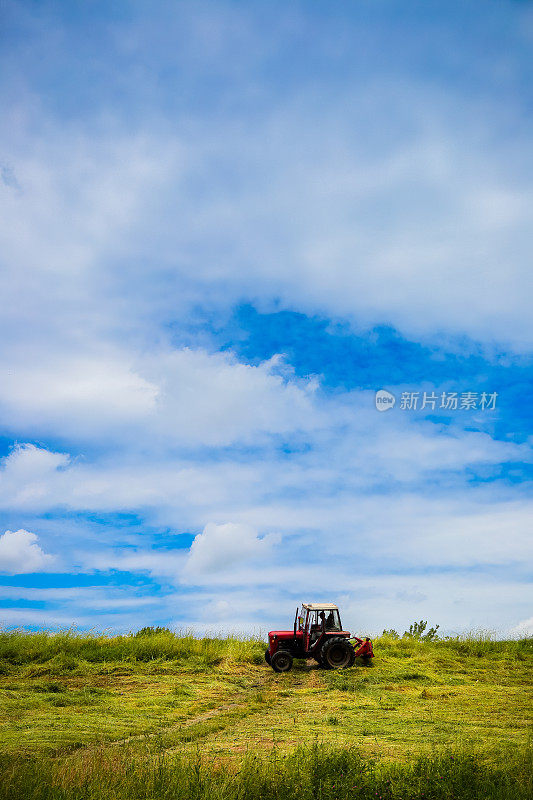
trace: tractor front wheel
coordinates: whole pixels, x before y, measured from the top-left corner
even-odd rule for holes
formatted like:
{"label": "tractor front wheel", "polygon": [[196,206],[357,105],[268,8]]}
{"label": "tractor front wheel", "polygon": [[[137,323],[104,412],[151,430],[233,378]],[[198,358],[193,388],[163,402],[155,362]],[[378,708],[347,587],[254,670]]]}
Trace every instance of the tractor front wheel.
{"label": "tractor front wheel", "polygon": [[293,662],[293,657],[288,651],[284,650],[277,650],[271,657],[271,665],[274,670],[279,673],[288,672],[292,668]]}
{"label": "tractor front wheel", "polygon": [[265,651],[265,659],[266,663],[270,665],[271,664],[271,660],[270,651],[268,647]]}
{"label": "tractor front wheel", "polygon": [[343,669],[353,666],[355,659],[355,652],[353,647],[347,639],[339,638],[330,638],[323,646],[320,653],[322,666],[331,669]]}

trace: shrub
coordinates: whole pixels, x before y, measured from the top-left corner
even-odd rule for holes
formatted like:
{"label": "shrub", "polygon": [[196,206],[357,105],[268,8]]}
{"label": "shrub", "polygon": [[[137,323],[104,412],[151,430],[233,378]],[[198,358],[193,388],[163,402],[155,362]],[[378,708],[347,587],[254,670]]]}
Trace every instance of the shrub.
{"label": "shrub", "polygon": [[427,621],[422,620],[419,622],[414,622],[410,627],[409,631],[405,631],[403,635],[405,637],[410,637],[418,640],[431,641],[438,639],[437,631],[440,626],[438,625],[429,629],[429,632],[425,633],[427,626]]}
{"label": "shrub", "polygon": [[169,628],[157,626],[158,627],[148,626],[141,629],[134,634],[132,634],[136,637],[151,636],[157,635],[163,633],[167,633],[173,635],[171,630]]}

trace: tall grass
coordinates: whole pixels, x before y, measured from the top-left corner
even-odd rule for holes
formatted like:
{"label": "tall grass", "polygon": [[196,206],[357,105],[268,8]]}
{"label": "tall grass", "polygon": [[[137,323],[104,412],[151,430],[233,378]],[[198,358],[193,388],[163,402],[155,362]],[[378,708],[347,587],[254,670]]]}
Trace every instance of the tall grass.
{"label": "tall grass", "polygon": [[60,672],[76,669],[81,663],[144,662],[163,660],[185,663],[189,661],[198,662],[205,666],[214,665],[225,659],[248,663],[260,663],[263,657],[264,645],[259,638],[242,638],[235,636],[195,638],[190,632],[174,633],[165,629],[144,635],[122,635],[112,636],[68,630],[56,633],[43,631],[33,633],[22,630],[0,631],[0,667],[46,664]]}
{"label": "tall grass", "polygon": [[[59,632],[12,630],[0,631],[0,674],[8,674],[14,668],[26,666],[35,675],[78,673],[91,670],[91,665],[105,664],[140,665],[149,662],[172,662],[186,668],[206,668],[218,664],[225,659],[243,663],[262,663],[265,644],[260,637],[218,636],[199,638],[186,631],[175,633],[165,629],[147,630],[136,634],[122,635],[109,635],[68,630]],[[407,658],[413,655],[446,651],[459,657],[488,657],[524,660],[533,654],[533,638],[501,641],[494,638],[489,634],[477,633],[428,641],[407,637],[398,638],[385,634],[373,640],[377,657],[380,653]]]}
{"label": "tall grass", "polygon": [[364,758],[356,749],[338,749],[316,745],[306,748],[300,747],[288,755],[280,755],[275,750],[266,755],[246,754],[239,769],[230,769],[222,762],[214,763],[199,756],[147,758],[126,749],[93,753],[91,757],[59,763],[19,761],[5,757],[0,765],[0,800],[82,800],[139,800],[144,797],[153,800],[286,800],[333,800],[378,798],[382,800],[527,800],[532,796],[531,773],[531,752],[523,752],[500,760],[498,766],[483,765],[469,752],[450,752],[430,757],[420,757],[408,763],[387,762]]}
{"label": "tall grass", "polygon": [[449,636],[428,641],[408,636],[398,637],[386,632],[382,635],[374,639],[374,649],[378,655],[380,650],[408,656],[415,654],[431,653],[446,651],[455,653],[459,656],[483,658],[489,656],[504,658],[523,660],[533,655],[533,637],[506,640],[498,639],[491,632],[475,631],[455,636]]}
{"label": "tall grass", "polygon": [[533,655],[533,636],[518,639],[504,640],[499,640],[490,632],[476,631],[451,637],[447,637],[437,643],[441,646],[452,648],[460,655],[478,657],[497,656],[522,660]]}

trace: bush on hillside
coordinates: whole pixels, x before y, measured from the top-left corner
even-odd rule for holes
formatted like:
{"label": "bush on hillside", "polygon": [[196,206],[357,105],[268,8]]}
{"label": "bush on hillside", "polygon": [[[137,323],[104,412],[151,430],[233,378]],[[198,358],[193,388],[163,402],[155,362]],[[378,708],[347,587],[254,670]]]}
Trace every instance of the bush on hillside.
{"label": "bush on hillside", "polygon": [[433,641],[438,639],[437,630],[441,626],[437,625],[431,628],[425,633],[427,626],[427,621],[421,620],[419,622],[415,622],[410,626],[409,631],[405,631],[403,635],[405,637],[410,637],[418,640],[429,641]]}

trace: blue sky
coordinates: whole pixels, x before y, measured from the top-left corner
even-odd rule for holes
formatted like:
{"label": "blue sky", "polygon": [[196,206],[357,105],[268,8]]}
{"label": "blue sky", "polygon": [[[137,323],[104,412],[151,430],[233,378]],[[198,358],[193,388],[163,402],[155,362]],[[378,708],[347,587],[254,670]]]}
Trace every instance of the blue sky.
{"label": "blue sky", "polygon": [[[114,2],[7,2],[2,7],[0,157],[0,367],[0,623],[7,625],[133,630],[152,623],[212,631],[267,629],[285,624],[300,600],[337,600],[352,630],[373,633],[423,618],[449,632],[482,628],[517,636],[533,630],[531,583],[532,345],[531,214],[533,195],[531,96],[532,5],[525,2],[359,2]],[[374,393],[383,388],[397,397],[394,408],[378,413]],[[442,394],[458,393],[458,408],[440,408]],[[418,392],[418,409],[402,408],[401,397]],[[462,394],[476,393],[476,408],[459,408]],[[497,394],[494,407],[479,408],[482,394]],[[424,393],[438,397],[435,407],[420,408]]]}

